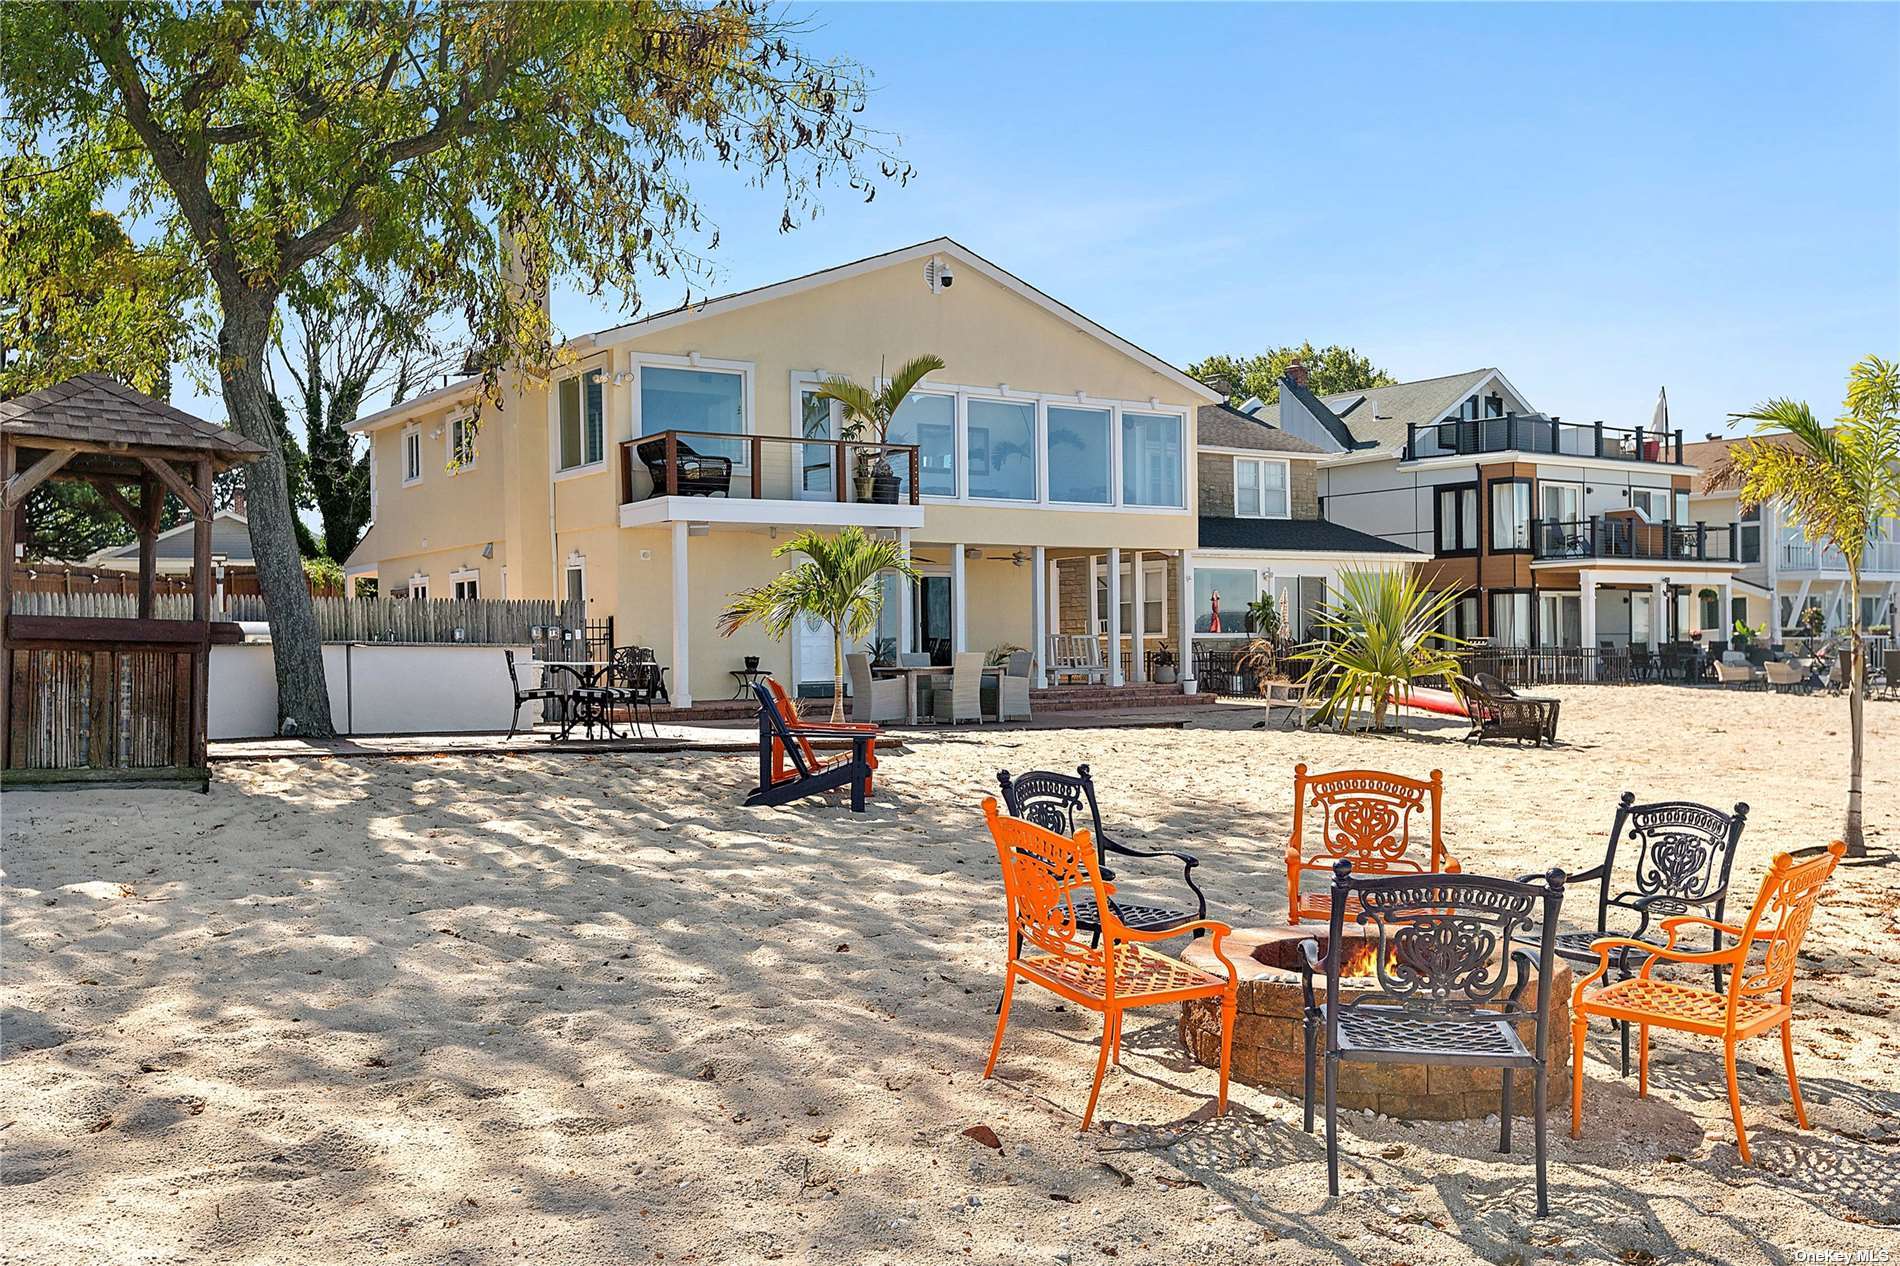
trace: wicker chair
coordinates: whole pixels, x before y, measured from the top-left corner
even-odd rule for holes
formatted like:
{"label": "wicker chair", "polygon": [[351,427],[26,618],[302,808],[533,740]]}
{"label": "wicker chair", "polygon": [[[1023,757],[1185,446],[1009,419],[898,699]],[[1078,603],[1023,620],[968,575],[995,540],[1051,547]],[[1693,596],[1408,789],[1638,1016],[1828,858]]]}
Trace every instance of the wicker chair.
{"label": "wicker chair", "polygon": [[1466,738],[1467,742],[1493,738],[1505,738],[1554,745],[1561,702],[1554,699],[1519,696],[1514,693],[1500,697],[1471,678],[1459,676],[1453,680],[1466,704],[1472,727]]}
{"label": "wicker chair", "polygon": [[[727,457],[699,454],[682,439],[676,442],[677,496],[727,496],[730,490],[732,461]],[[656,437],[637,444],[635,452],[648,471],[653,483],[655,496],[667,495],[667,478],[666,443],[664,437]]]}
{"label": "wicker chair", "polygon": [[1807,693],[1809,689],[1807,673],[1796,660],[1770,660],[1763,666],[1767,685],[1778,693]]}
{"label": "wicker chair", "polygon": [[954,655],[950,673],[951,681],[947,689],[938,684],[933,693],[933,714],[938,721],[951,723],[972,720],[980,724],[983,720],[981,682],[985,656],[980,652],[963,652]]}
{"label": "wicker chair", "polygon": [[1007,657],[1004,674],[997,676],[985,675],[982,692],[984,702],[990,713],[1000,721],[1029,717],[1031,713],[1030,704],[1030,682],[1033,656],[1027,651],[1015,651]]}
{"label": "wicker chair", "polygon": [[869,655],[862,653],[846,654],[845,661],[851,687],[850,712],[852,721],[862,723],[904,719],[908,713],[904,694],[905,682],[896,678],[878,678],[874,676]]}

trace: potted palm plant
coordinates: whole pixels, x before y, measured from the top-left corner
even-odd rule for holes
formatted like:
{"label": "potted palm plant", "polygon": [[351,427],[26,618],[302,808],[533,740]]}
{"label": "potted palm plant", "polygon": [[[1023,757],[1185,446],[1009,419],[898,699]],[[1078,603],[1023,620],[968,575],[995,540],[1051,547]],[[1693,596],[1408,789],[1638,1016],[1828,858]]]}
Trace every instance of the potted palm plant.
{"label": "potted palm plant", "polygon": [[1462,595],[1462,590],[1431,591],[1414,575],[1399,571],[1342,569],[1338,574],[1337,598],[1328,601],[1314,625],[1322,635],[1302,648],[1310,663],[1302,682],[1308,697],[1319,700],[1313,723],[1329,722],[1344,731],[1361,708],[1369,712],[1374,731],[1384,731],[1387,712],[1396,697],[1421,678],[1441,678],[1450,683],[1463,669],[1455,652],[1462,641],[1441,631],[1444,619]]}
{"label": "potted palm plant", "polygon": [[729,637],[748,624],[757,623],[772,637],[783,639],[799,619],[812,618],[829,625],[834,639],[833,721],[844,720],[844,646],[847,638],[856,642],[875,631],[883,599],[882,575],[892,571],[913,583],[918,576],[896,541],[874,537],[854,524],[831,537],[811,529],[799,533],[775,548],[773,556],[804,555],[802,560],[763,585],[733,593],[719,619],[720,635]]}
{"label": "potted palm plant", "polygon": [[878,391],[841,376],[825,377],[816,394],[818,398],[838,401],[845,417],[844,439],[855,442],[867,438],[871,442],[858,450],[855,478],[858,501],[896,504],[902,482],[890,465],[885,450],[894,416],[904,401],[928,373],[944,368],[945,362],[934,354],[923,354],[905,363]]}

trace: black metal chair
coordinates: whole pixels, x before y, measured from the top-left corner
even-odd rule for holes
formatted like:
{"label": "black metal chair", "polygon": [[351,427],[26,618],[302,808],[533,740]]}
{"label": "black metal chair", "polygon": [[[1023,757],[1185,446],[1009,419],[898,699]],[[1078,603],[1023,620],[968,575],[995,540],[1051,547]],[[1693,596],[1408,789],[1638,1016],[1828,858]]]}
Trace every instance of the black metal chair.
{"label": "black metal chair", "polygon": [[[1499,1152],[1510,1153],[1515,1071],[1532,1073],[1537,1215],[1547,1217],[1546,1128],[1549,1034],[1555,931],[1566,877],[1554,868],[1535,884],[1483,876],[1432,873],[1356,879],[1349,860],[1335,863],[1328,945],[1323,953],[1316,938],[1299,942],[1305,1004],[1304,1129],[1314,1129],[1315,1083],[1322,1033],[1329,1192],[1338,1196],[1337,1077],[1339,1061],[1501,1068]],[[1347,910],[1364,938],[1375,940],[1371,976],[1352,980],[1352,1000],[1341,1001]],[[1516,1026],[1534,1019],[1534,1041],[1527,1047]],[[1522,1006],[1534,971],[1536,983],[1534,1011]],[[1316,975],[1326,979],[1323,1003],[1314,992]]]}
{"label": "black metal chair", "polygon": [[524,703],[539,701],[548,701],[564,699],[566,695],[565,691],[544,685],[523,690],[519,681],[514,650],[503,650],[513,696],[513,712],[508,733],[510,739],[517,733],[520,710]]}
{"label": "black metal chair", "polygon": [[[1097,851],[1097,864],[1105,881],[1115,881],[1115,873],[1107,864],[1107,854],[1130,858],[1170,858],[1183,864],[1183,880],[1193,895],[1195,907],[1192,911],[1153,904],[1126,903],[1111,898],[1111,908],[1120,923],[1137,932],[1161,931],[1206,918],[1206,898],[1192,875],[1199,862],[1193,855],[1173,851],[1137,849],[1120,843],[1104,830],[1088,764],[1083,764],[1074,776],[1039,770],[1013,777],[1007,769],[998,772],[1004,802],[1010,814],[1070,838],[1082,826],[1091,828]],[[1092,897],[1080,897],[1075,904],[1076,927],[1100,937],[1099,913]],[[1088,821],[1077,820],[1086,805]]]}
{"label": "black metal chair", "polygon": [[[1669,917],[1702,912],[1719,924],[1724,918],[1729,876],[1750,808],[1737,802],[1731,814],[1688,800],[1636,805],[1634,792],[1623,792],[1602,864],[1569,877],[1570,885],[1595,881],[1599,888],[1595,931],[1560,931],[1555,941],[1557,956],[1572,964],[1593,966],[1600,960],[1591,946],[1604,937],[1623,937],[1660,945],[1659,939],[1646,935],[1653,923]],[[1638,846],[1627,882],[1634,886],[1613,892],[1617,856],[1626,837]],[[1618,951],[1612,963],[1624,977],[1640,964],[1641,956],[1627,947]],[[1629,1033],[1622,1027],[1623,1074],[1629,1072]],[[1723,989],[1723,968],[1719,964],[1712,968],[1717,992]],[[1610,927],[1611,908],[1625,912],[1617,921],[1634,927]],[[1711,930],[1711,949],[1722,950],[1721,932]]]}
{"label": "black metal chair", "polygon": [[648,710],[647,723],[658,737],[657,724],[652,715],[654,701],[663,691],[660,668],[647,648],[624,647],[615,650],[607,675],[609,704],[627,707],[636,738],[641,735],[640,708],[643,704]]}
{"label": "black metal chair", "polygon": [[[682,439],[675,444],[677,472],[676,482],[677,496],[727,496],[730,491],[732,460],[722,456],[699,454]],[[635,452],[647,469],[653,482],[655,496],[666,495],[667,481],[666,442],[661,436],[644,441],[636,446]]]}

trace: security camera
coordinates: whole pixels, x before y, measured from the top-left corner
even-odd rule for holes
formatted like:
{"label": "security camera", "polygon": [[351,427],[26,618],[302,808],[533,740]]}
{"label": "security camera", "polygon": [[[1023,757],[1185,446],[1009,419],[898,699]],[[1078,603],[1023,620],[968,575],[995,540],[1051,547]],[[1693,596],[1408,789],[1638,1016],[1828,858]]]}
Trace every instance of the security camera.
{"label": "security camera", "polygon": [[938,283],[941,289],[949,289],[954,283],[954,273],[948,265],[941,265],[938,272]]}
{"label": "security camera", "polygon": [[928,288],[933,295],[951,287],[954,279],[951,266],[939,258],[934,257],[925,264],[924,275]]}

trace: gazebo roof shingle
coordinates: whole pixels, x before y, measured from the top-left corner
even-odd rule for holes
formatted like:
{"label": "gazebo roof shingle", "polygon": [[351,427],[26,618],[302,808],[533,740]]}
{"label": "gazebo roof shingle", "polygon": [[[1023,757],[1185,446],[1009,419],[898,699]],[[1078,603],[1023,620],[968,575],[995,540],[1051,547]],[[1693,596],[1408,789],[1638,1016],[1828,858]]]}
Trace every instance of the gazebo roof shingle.
{"label": "gazebo roof shingle", "polygon": [[235,431],[201,419],[106,376],[88,372],[39,391],[0,401],[0,428],[14,443],[27,447],[56,447],[63,441],[112,449],[172,450],[208,457],[221,468],[263,457],[264,450]]}

